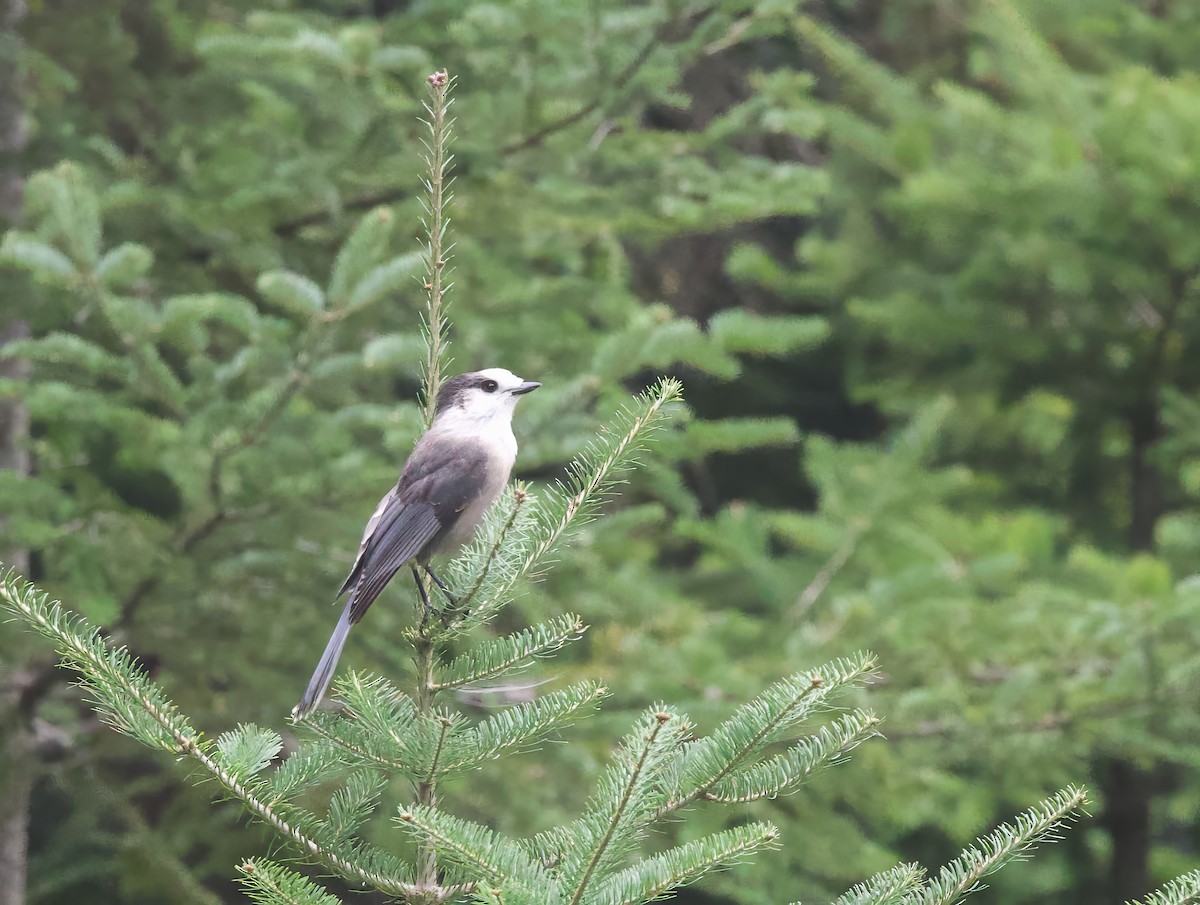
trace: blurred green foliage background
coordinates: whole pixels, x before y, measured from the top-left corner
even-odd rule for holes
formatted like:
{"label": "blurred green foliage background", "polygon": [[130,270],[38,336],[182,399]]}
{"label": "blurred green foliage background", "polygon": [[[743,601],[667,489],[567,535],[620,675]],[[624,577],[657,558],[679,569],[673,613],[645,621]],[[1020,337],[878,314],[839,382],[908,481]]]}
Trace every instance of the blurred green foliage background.
{"label": "blurred green foliage background", "polygon": [[[2,0],[11,21],[4,49],[20,74],[1,86],[8,187],[0,275],[2,321],[31,335],[6,350],[24,363],[0,387],[28,416],[31,474],[0,473],[5,549],[30,551],[29,576],[124,642],[211,735],[247,720],[281,728],[336,615],[330,605],[369,513],[419,432],[421,107],[427,73],[443,66],[457,77],[452,351],[456,371],[498,364],[546,384],[519,412],[520,478],[551,481],[609,411],[661,372],[683,378],[691,413],[653,448],[623,494],[504,619],[507,628],[567,610],[586,614],[590,632],[547,678],[601,677],[615,697],[572,741],[515,759],[452,791],[460,810],[525,834],[569,815],[631,713],[665,699],[712,723],[776,677],[861,648],[876,650],[886,674],[867,697],[886,733],[796,795],[750,808],[783,829],[783,850],[680,895],[690,905],[823,900],[902,858],[938,864],[995,822],[1072,780],[1092,789],[1094,817],[1032,863],[1004,871],[980,901],[1110,903],[1137,896],[1197,863],[1200,743],[1200,6],[1179,0],[649,0],[515,0],[495,3],[359,0]],[[231,864],[267,846],[267,834],[96,722],[26,635],[8,626],[0,634],[8,790],[3,847],[28,839],[28,903],[237,902]],[[409,614],[393,600],[349,646],[348,664],[388,672],[407,668],[390,642]],[[712,813],[678,831],[698,834],[731,815]]]}

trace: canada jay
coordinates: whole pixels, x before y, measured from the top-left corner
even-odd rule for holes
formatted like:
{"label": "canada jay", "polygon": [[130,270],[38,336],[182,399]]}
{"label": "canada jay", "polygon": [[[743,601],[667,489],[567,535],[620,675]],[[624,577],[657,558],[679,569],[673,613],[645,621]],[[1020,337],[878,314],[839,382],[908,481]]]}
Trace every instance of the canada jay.
{"label": "canada jay", "polygon": [[452,599],[448,590],[429,565],[430,556],[453,553],[472,537],[484,514],[506,485],[518,451],[510,422],[519,397],[540,387],[538,382],[525,381],[500,367],[460,375],[446,381],[438,392],[433,423],[414,448],[395,486],[382,498],[366,526],[354,564],[338,595],[350,592],[348,601],[302,698],[293,711],[294,718],[302,718],[316,706],[328,688],[351,625],[359,621],[390,580],[406,563],[410,566],[426,608],[430,609],[418,566]]}

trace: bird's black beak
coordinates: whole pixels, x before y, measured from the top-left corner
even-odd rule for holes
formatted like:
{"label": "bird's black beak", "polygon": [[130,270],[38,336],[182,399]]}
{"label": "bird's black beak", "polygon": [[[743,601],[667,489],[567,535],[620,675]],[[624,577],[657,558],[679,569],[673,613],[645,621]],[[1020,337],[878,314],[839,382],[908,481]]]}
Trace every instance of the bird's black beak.
{"label": "bird's black beak", "polygon": [[514,395],[523,395],[531,392],[541,386],[540,382],[529,381],[525,381],[510,391]]}

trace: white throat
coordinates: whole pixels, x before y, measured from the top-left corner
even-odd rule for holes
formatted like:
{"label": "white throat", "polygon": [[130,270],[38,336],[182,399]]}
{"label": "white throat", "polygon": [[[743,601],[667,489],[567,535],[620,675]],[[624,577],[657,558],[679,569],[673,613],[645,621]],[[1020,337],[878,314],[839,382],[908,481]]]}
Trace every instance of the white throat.
{"label": "white throat", "polygon": [[513,405],[484,407],[480,406],[455,407],[439,413],[428,433],[455,443],[472,443],[483,447],[489,455],[511,467],[517,455],[517,442],[512,429]]}

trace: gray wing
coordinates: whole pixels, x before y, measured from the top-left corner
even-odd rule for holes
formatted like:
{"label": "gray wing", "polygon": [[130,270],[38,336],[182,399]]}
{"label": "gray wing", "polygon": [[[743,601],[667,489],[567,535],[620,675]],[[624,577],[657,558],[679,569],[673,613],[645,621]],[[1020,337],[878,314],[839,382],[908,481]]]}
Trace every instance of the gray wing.
{"label": "gray wing", "polygon": [[349,618],[352,623],[359,621],[393,576],[410,560],[425,558],[441,537],[451,530],[464,509],[477,497],[487,478],[488,457],[476,446],[429,444],[424,440],[417,446],[397,484],[380,502],[367,525],[355,563],[338,595],[351,591]]}
{"label": "gray wing", "polygon": [[397,505],[399,488],[397,484],[380,501],[367,523],[364,530],[352,569],[337,594],[338,599],[357,583],[360,576],[360,567],[363,561],[366,550],[385,512]]}
{"label": "gray wing", "polygon": [[349,617],[352,624],[358,622],[394,575],[408,562],[417,557],[443,529],[434,509],[428,504],[399,502],[385,510],[363,554],[358,579],[351,593]]}

